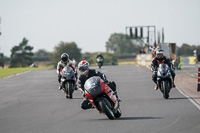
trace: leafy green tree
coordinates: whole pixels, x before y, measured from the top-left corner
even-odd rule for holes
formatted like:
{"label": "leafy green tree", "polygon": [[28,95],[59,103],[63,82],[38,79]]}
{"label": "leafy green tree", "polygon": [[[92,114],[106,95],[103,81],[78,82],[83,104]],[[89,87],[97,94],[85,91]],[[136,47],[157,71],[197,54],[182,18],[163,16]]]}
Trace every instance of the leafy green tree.
{"label": "leafy green tree", "polygon": [[196,48],[198,52],[200,49],[200,47],[198,46],[192,45],[192,46],[188,44],[184,44],[180,47],[178,47],[177,55],[180,56],[193,56],[194,54],[193,52]]}
{"label": "leafy green tree", "polygon": [[31,52],[33,49],[33,47],[28,45],[28,40],[25,38],[23,38],[22,42],[18,45],[20,46],[14,46],[11,50],[11,63],[10,67],[26,67],[30,65],[31,63],[32,65],[32,59],[33,53]]}
{"label": "leafy green tree", "polygon": [[0,67],[4,68],[4,62],[5,64],[4,57],[3,53],[0,53]]}
{"label": "leafy green tree", "polygon": [[51,58],[54,64],[55,64],[62,59],[60,58],[62,57],[60,57],[62,53],[66,53],[69,54],[69,58],[71,59],[74,58],[77,62],[80,61],[81,57],[81,49],[77,47],[76,43],[74,42],[67,43],[63,42],[61,42],[57,45],[59,46],[55,46],[54,51],[51,55]]}
{"label": "leafy green tree", "polygon": [[39,49],[38,51],[34,53],[33,60],[36,61],[49,61],[50,59],[50,53],[48,52],[44,49]]}
{"label": "leafy green tree", "polygon": [[83,53],[82,56],[81,60],[89,60],[91,57],[92,55],[93,57],[94,53],[86,52],[87,53]]}
{"label": "leafy green tree", "polygon": [[112,51],[110,52],[113,52],[118,55],[123,54],[127,54],[136,53],[138,52],[140,47],[132,43],[130,39],[127,39],[125,34],[117,33],[115,33],[111,35],[108,42],[106,42],[106,51],[108,52]]}

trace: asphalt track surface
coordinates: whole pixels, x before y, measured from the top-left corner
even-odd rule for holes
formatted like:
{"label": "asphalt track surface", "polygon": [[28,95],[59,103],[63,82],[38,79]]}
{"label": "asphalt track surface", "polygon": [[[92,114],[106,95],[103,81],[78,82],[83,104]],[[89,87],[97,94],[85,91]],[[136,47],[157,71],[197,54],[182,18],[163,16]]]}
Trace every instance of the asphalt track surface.
{"label": "asphalt track surface", "polygon": [[162,96],[161,92],[153,89],[154,85],[151,79],[151,71],[145,67],[140,67],[133,65],[126,66],[104,66],[100,71],[106,74],[109,80],[114,80],[117,84],[118,93],[122,101],[121,106],[122,114],[121,118],[113,120],[109,120],[105,115],[101,114],[95,109],[83,110],[79,107],[82,100],[81,94],[77,91],[74,94],[74,99],[66,99],[64,93],[58,89],[57,76],[55,70],[32,71],[15,76],[3,79],[0,79],[0,133],[189,133],[187,132],[196,133],[200,133],[200,110],[195,106],[183,95],[176,89],[172,89],[169,99],[165,100]]}

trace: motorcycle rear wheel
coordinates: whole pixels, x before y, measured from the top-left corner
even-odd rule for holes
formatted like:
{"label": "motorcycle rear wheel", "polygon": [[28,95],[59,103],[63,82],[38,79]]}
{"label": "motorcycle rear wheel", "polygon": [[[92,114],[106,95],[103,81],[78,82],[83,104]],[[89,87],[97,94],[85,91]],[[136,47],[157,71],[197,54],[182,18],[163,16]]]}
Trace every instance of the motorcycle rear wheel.
{"label": "motorcycle rear wheel", "polygon": [[112,110],[111,109],[104,100],[100,100],[102,101],[99,101],[99,104],[101,108],[106,115],[110,120],[112,120],[116,117],[115,116]]}

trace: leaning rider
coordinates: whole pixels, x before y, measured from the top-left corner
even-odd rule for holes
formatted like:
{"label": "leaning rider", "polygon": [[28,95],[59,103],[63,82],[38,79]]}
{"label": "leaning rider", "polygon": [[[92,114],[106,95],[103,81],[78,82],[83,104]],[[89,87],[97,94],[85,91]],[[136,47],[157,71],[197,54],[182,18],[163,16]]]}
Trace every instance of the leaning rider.
{"label": "leaning rider", "polygon": [[[119,102],[120,100],[117,95],[116,89],[116,85],[114,81],[110,82],[109,83],[106,77],[103,73],[100,72],[95,70],[96,69],[89,69],[89,63],[85,60],[82,61],[80,61],[78,65],[78,69],[80,73],[80,75],[77,82],[78,85],[77,85],[81,90],[83,92],[83,96],[85,97],[84,90],[84,85],[87,79],[88,79],[93,76],[99,76],[104,82],[104,83],[108,84],[108,85],[114,92]],[[86,109],[88,109],[92,107],[92,105],[89,101],[88,99],[84,98],[81,104],[81,108],[85,110]]]}

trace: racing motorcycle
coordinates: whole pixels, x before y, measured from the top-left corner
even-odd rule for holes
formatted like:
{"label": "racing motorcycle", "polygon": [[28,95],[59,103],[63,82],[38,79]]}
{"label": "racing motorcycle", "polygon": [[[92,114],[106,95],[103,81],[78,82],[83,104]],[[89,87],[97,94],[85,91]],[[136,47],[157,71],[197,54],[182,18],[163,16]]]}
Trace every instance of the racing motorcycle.
{"label": "racing motorcycle", "polygon": [[62,79],[61,77],[62,88],[65,94],[66,94],[66,98],[68,98],[72,99],[73,97],[73,93],[75,89],[75,85],[76,79],[75,74],[72,68],[68,66],[67,66],[65,67],[64,67],[61,73]]}
{"label": "racing motorcycle", "polygon": [[166,99],[170,98],[169,97],[169,93],[172,87],[172,78],[170,69],[168,65],[166,64],[160,64],[158,68],[157,75],[157,80],[160,90],[163,94],[163,97]]}
{"label": "racing motorcycle", "polygon": [[99,68],[100,70],[103,65],[103,59],[99,57],[95,60],[97,61],[97,64]]}
{"label": "racing motorcycle", "polygon": [[121,112],[119,102],[117,99],[115,94],[109,86],[103,82],[99,76],[94,76],[86,80],[84,87],[85,89],[85,97],[90,101],[93,106],[94,107],[101,113],[105,114],[109,119],[119,118],[121,116]]}

